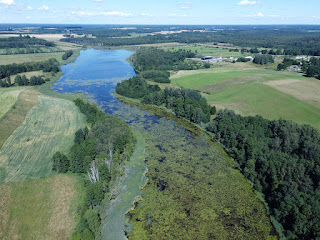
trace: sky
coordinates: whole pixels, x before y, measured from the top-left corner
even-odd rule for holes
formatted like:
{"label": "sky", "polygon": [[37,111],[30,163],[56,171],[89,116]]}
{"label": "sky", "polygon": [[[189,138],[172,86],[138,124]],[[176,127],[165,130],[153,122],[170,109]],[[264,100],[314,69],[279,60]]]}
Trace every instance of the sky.
{"label": "sky", "polygon": [[223,25],[246,24],[320,24],[320,0],[309,0],[305,1],[299,0],[196,0],[185,1],[175,0],[65,0],[0,0],[0,23],[39,23],[94,24],[131,24],[194,25]]}

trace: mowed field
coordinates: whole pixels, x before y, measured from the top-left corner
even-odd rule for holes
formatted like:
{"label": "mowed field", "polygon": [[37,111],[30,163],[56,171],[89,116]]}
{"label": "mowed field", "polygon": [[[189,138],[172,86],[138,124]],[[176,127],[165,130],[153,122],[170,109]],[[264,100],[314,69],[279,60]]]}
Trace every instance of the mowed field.
{"label": "mowed field", "polygon": [[0,119],[2,119],[5,114],[8,113],[18,100],[20,93],[25,89],[23,88],[12,88],[14,89],[6,88],[1,88],[0,91]]}
{"label": "mowed field", "polygon": [[320,130],[320,98],[318,93],[320,88],[320,81],[313,78],[308,78],[296,73],[287,71],[281,72],[268,68],[249,63],[239,63],[233,64],[229,63],[225,63],[207,70],[187,71],[181,71],[171,78],[172,83],[182,87],[198,90],[207,93],[206,97],[209,103],[218,107],[218,109],[226,108],[231,109],[240,114],[245,115],[260,115],[269,119],[283,119],[292,120],[296,122],[309,124]]}
{"label": "mowed field", "polygon": [[52,171],[52,156],[56,151],[67,152],[72,145],[74,140],[74,133],[80,128],[84,127],[85,118],[71,101],[49,97],[39,96],[40,104],[32,108],[28,113],[24,121],[11,135],[5,142],[0,150],[0,182],[16,182],[30,179],[34,179],[51,176]]}
{"label": "mowed field", "polygon": [[42,240],[61,240],[70,239],[73,231],[76,225],[76,212],[80,202],[83,201],[83,190],[82,181],[78,178],[73,176],[60,174],[49,178],[0,185],[0,239],[7,240],[25,239]]}

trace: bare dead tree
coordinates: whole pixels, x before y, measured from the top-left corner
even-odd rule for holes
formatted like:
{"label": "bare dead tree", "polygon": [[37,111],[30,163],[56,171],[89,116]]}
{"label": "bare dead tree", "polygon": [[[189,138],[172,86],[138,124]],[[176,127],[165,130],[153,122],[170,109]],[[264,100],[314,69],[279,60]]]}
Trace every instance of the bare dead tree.
{"label": "bare dead tree", "polygon": [[92,161],[90,169],[88,172],[88,176],[87,178],[90,182],[95,183],[98,181],[100,181],[99,171],[98,169],[98,165],[94,162],[96,161]]}

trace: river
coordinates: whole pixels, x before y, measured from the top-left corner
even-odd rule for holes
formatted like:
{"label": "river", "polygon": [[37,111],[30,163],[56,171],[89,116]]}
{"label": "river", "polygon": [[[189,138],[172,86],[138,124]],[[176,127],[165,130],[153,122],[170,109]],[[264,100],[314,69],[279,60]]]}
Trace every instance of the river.
{"label": "river", "polygon": [[[195,137],[183,127],[177,125],[175,121],[164,117],[158,117],[149,112],[122,103],[115,97],[114,92],[117,83],[136,75],[133,69],[127,60],[133,53],[125,50],[112,50],[108,51],[90,49],[83,50],[75,62],[62,66],[63,76],[51,88],[59,93],[80,92],[84,93],[106,112],[125,120],[145,142],[147,163],[149,182],[145,192],[140,192],[139,188],[144,183],[143,173],[145,169],[143,159],[139,159],[142,153],[135,153],[137,157],[136,162],[129,167],[127,177],[118,181],[117,199],[106,208],[106,216],[103,216],[103,224],[102,239],[126,239],[123,229],[124,224],[128,230],[132,227],[125,223],[125,212],[131,208],[133,202],[139,194],[143,197],[143,203],[135,211],[136,216],[146,216],[145,219],[139,219],[133,222],[134,231],[141,235],[133,235],[138,240],[144,234],[151,234],[149,238],[159,238],[159,236],[169,236],[179,238],[179,234],[184,233],[187,240],[195,235],[199,236],[200,226],[208,225],[209,227],[200,231],[205,236],[224,236],[228,239],[232,239],[233,232],[246,231],[249,222],[245,223],[240,219],[249,219],[263,225],[256,226],[261,237],[261,228],[266,229],[262,220],[266,217],[261,203],[257,202],[251,188],[239,171],[233,168],[224,151],[204,135]],[[250,237],[255,235],[248,232]],[[266,234],[272,231],[267,229]],[[150,225],[147,229],[146,224]]]}

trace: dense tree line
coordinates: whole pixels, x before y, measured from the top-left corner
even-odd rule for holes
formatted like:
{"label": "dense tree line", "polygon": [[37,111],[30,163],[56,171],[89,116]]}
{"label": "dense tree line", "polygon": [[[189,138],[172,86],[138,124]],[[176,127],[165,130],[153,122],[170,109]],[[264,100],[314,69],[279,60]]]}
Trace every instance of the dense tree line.
{"label": "dense tree line", "polygon": [[139,74],[139,76],[147,80],[149,80],[160,83],[169,83],[171,82],[169,78],[170,76],[170,72],[166,71],[152,70],[147,70],[149,71],[144,71]]}
{"label": "dense tree line", "polygon": [[244,117],[237,115],[232,111],[224,110],[218,113],[216,118],[211,121],[207,127],[208,132],[213,133],[214,137],[224,145],[229,155],[238,163],[243,174],[252,182],[255,189],[263,193],[272,213],[285,229],[285,234],[288,239],[320,239],[320,136],[318,131],[309,125],[299,125],[290,121],[282,120],[270,121],[259,116],[253,117]]}
{"label": "dense tree line", "polygon": [[262,65],[270,63],[274,63],[274,58],[270,55],[256,55],[253,61],[253,63]]}
{"label": "dense tree line", "polygon": [[121,95],[132,98],[141,99],[143,104],[148,104],[160,106],[164,106],[169,109],[173,110],[178,117],[182,117],[196,123],[206,123],[210,121],[210,116],[216,113],[215,107],[212,107],[207,103],[206,99],[202,97],[200,93],[193,90],[185,89],[180,89],[166,88],[165,90],[161,90],[157,85],[151,85],[146,82],[143,78],[135,77],[117,84],[116,92]]}
{"label": "dense tree line", "polygon": [[247,62],[251,61],[250,58],[240,57],[237,59],[237,62]]}
{"label": "dense tree line", "polygon": [[151,93],[159,92],[161,90],[159,86],[157,85],[151,85],[146,82],[146,80],[140,77],[134,77],[130,79],[117,84],[116,91],[118,94],[131,98],[140,99]]}
{"label": "dense tree line", "polygon": [[204,63],[190,60],[188,62],[187,58],[191,58],[195,57],[195,53],[188,50],[184,50],[180,49],[177,51],[167,51],[157,48],[151,47],[149,48],[142,48],[136,51],[132,58],[133,65],[136,72],[139,73],[139,76],[147,80],[151,80],[155,82],[162,83],[170,83],[170,70],[192,70],[206,67]]}
{"label": "dense tree line", "polygon": [[[42,76],[32,76],[29,80],[24,74],[23,76],[17,75],[15,78],[14,83],[20,86],[33,86],[40,85],[45,83],[45,81],[49,81],[49,79],[45,80],[44,80]],[[0,87],[11,87],[13,84],[11,80],[11,78],[10,76],[4,79],[0,79]]]}
{"label": "dense tree line", "polygon": [[177,51],[166,51],[162,49],[151,47],[147,48],[142,48],[136,51],[132,58],[133,64],[135,71],[139,73],[144,71],[155,70],[165,71],[174,70],[190,70],[199,68],[195,61],[185,62],[186,58],[192,58],[196,55],[189,50],[184,50],[180,49]]}
{"label": "dense tree line", "polygon": [[28,36],[22,37],[23,36],[18,37],[0,38],[0,49],[7,48],[26,48],[34,46],[40,46],[53,47],[56,45],[52,42],[50,42],[43,39],[33,38],[27,35]]}
{"label": "dense tree line", "polygon": [[62,57],[63,60],[66,60],[73,55],[73,50],[69,50],[65,52]]}
{"label": "dense tree line", "polygon": [[78,99],[74,101],[82,113],[84,113],[91,128],[79,129],[75,134],[75,140],[68,156],[58,152],[53,157],[53,170],[61,173],[71,172],[85,175],[87,180],[85,181],[86,191],[86,204],[81,208],[80,213],[81,219],[72,238],[74,240],[84,239],[89,240],[99,238],[101,230],[101,218],[98,211],[98,207],[108,191],[109,182],[121,173],[122,169],[122,165],[129,160],[133,152],[136,141],[129,127],[124,121],[103,112],[96,106]]}
{"label": "dense tree line", "polygon": [[54,58],[48,59],[50,60],[39,62],[30,62],[17,64],[15,63],[7,65],[0,65],[0,79],[8,77],[12,75],[17,75],[15,74],[21,73],[35,71],[39,71],[41,70],[45,72],[49,72],[56,73],[60,71],[59,62]]}

